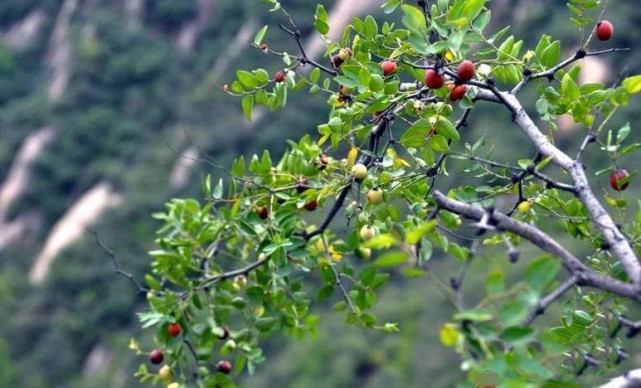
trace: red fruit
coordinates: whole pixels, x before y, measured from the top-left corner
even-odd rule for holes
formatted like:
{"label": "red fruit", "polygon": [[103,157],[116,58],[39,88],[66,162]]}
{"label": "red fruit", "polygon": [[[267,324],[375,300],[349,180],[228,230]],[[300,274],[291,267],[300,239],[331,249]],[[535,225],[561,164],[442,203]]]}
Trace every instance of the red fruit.
{"label": "red fruit", "polygon": [[457,75],[460,81],[464,83],[469,81],[474,78],[475,72],[474,64],[472,61],[466,60],[462,62],[461,62],[458,68]]}
{"label": "red fruit", "polygon": [[231,362],[226,360],[221,360],[223,361],[219,361],[216,365],[216,367],[218,371],[225,374],[229,374],[232,370],[232,366]]}
{"label": "red fruit", "polygon": [[157,365],[163,362],[164,358],[164,355],[161,349],[155,349],[151,351],[149,355],[149,359],[151,363]]}
{"label": "red fruit", "polygon": [[441,75],[436,71],[432,69],[430,69],[426,71],[425,80],[425,84],[431,89],[437,89],[441,88],[444,84],[444,79],[442,75]]}
{"label": "red fruit", "polygon": [[342,64],[344,61],[344,59],[340,57],[341,56],[337,54],[333,56],[332,55],[331,61],[332,59],[332,63],[335,68],[339,68]]}
{"label": "red fruit", "polygon": [[276,73],[275,72],[274,78],[275,82],[279,83],[284,81],[286,76],[285,72],[281,70]]}
{"label": "red fruit", "polygon": [[321,154],[319,157],[320,164],[319,167],[320,170],[324,170],[327,166],[329,162],[329,158],[327,154]]}
{"label": "red fruit", "polygon": [[300,177],[298,181],[298,183],[296,187],[297,192],[300,194],[309,189],[308,182],[306,178],[304,177]]}
{"label": "red fruit", "polygon": [[621,191],[625,190],[629,186],[630,174],[624,169],[619,169],[611,173],[610,178],[610,182],[611,186],[614,190]]}
{"label": "red fruit", "polygon": [[180,334],[181,330],[181,328],[180,324],[176,323],[172,323],[168,325],[167,329],[167,333],[172,337],[176,337]]}
{"label": "red fruit", "polygon": [[397,66],[395,62],[391,61],[387,60],[389,61],[384,61],[381,65],[381,67],[383,71],[384,76],[387,76],[391,74],[397,70]]}
{"label": "red fruit", "polygon": [[466,86],[464,85],[453,85],[451,84],[447,87],[450,89],[450,93],[449,97],[451,101],[456,101],[460,99],[465,95],[466,91]]}
{"label": "red fruit", "polygon": [[314,211],[317,207],[317,201],[314,199],[311,200],[304,205],[305,209],[309,211]]}
{"label": "red fruit", "polygon": [[265,51],[269,49],[269,47],[266,43],[262,43],[260,46],[260,49]]}
{"label": "red fruit", "polygon": [[269,212],[267,207],[265,206],[258,206],[255,210],[257,215],[262,219],[266,219],[268,216]]}
{"label": "red fruit", "polygon": [[612,38],[614,31],[613,25],[608,21],[604,20],[598,23],[596,29],[596,36],[598,39],[602,41],[606,41]]}

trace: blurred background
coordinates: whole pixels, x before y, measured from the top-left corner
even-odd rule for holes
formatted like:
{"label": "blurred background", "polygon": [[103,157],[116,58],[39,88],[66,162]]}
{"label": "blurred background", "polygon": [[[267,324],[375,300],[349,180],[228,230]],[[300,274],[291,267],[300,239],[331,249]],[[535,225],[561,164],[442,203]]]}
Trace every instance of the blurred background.
{"label": "blurred background", "polygon": [[[300,91],[282,112],[257,111],[251,124],[243,119],[239,101],[221,92],[221,85],[232,80],[235,69],[263,67],[273,74],[283,64],[247,44],[262,25],[281,21],[276,13],[268,14],[268,4],[253,0],[0,0],[0,387],[141,387],[131,375],[143,360],[127,349],[129,338],[137,335],[144,347],[152,346],[148,333],[140,332],[135,312],[143,310],[146,300],[124,279],[115,275],[107,254],[97,246],[88,228],[95,229],[127,270],[140,277],[148,270],[157,222],[149,217],[172,197],[201,198],[201,181],[208,172],[216,179],[221,172],[193,159],[201,149],[225,166],[241,153],[248,156],[267,147],[277,159],[289,140],[314,133],[328,111],[324,96],[310,96]],[[391,335],[363,331],[344,324],[343,314],[331,312],[332,301],[314,306],[323,317],[318,336],[301,341],[277,336],[265,345],[269,360],[252,376],[238,379],[246,387],[452,387],[462,376],[455,353],[439,344],[438,329],[449,318],[452,311],[427,280],[408,280],[397,276],[381,294],[376,308],[382,320],[400,322],[401,334]],[[563,0],[492,0],[491,34],[507,24],[532,48],[543,32],[575,45],[580,41]],[[636,0],[612,0],[606,16],[616,27],[614,46],[633,48],[631,53],[590,59],[584,63],[583,81],[612,82],[624,66],[631,73],[641,73],[641,8]],[[486,132],[497,159],[515,161],[529,145],[518,130],[509,125],[509,114],[480,108],[463,137],[471,143]],[[319,1],[330,11],[331,30],[335,37],[351,17],[369,13],[398,21],[398,15],[381,15],[380,1],[362,0]],[[281,1],[302,28],[310,53],[320,59],[325,49],[320,39],[311,33],[315,1]],[[484,252],[472,267],[470,289],[484,280],[481,274],[505,261],[504,252]],[[575,147],[586,130],[563,118],[556,140],[564,147]],[[610,125],[614,129],[630,120],[634,139],[639,141],[640,102],[636,101]],[[273,26],[264,39],[273,49],[296,52],[295,43]],[[593,172],[608,166],[609,161],[592,150],[588,165]],[[449,180],[477,184],[453,163]],[[641,364],[634,342],[629,347],[632,358],[619,369]],[[593,188],[603,193],[607,177],[593,177]],[[624,158],[621,166],[635,172],[640,161]],[[625,198],[638,199],[641,185],[633,183]],[[437,256],[436,270],[448,271],[447,258]],[[523,94],[535,115],[532,86]],[[567,55],[577,46],[565,46]]]}

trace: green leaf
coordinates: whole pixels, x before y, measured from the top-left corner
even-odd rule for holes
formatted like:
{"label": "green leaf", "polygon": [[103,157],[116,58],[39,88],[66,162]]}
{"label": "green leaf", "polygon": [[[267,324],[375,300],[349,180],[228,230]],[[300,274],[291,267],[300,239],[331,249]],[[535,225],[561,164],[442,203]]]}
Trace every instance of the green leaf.
{"label": "green leaf", "polygon": [[322,4],[318,4],[316,8],[314,26],[316,30],[323,35],[326,35],[329,31],[329,26],[327,22],[328,16],[327,12]]}
{"label": "green leaf", "polygon": [[364,33],[365,37],[369,38],[373,38],[377,35],[378,31],[378,26],[374,18],[370,15],[368,15],[365,20],[364,23]]}
{"label": "green leaf", "polygon": [[396,244],[397,240],[390,234],[381,234],[364,243],[363,246],[365,248],[371,248],[378,249],[387,248]]}
{"label": "green leaf", "polygon": [[617,143],[620,143],[624,141],[629,135],[631,130],[630,127],[630,123],[628,122],[622,127],[618,130],[617,135]]}
{"label": "green leaf", "polygon": [[334,290],[334,285],[332,284],[328,284],[319,289],[317,293],[317,299],[320,301],[327,299],[333,294]]}
{"label": "green leaf", "polygon": [[501,337],[507,342],[513,345],[521,345],[529,342],[534,339],[536,332],[535,328],[525,327],[510,327],[503,331]]}
{"label": "green leaf", "polygon": [[252,73],[249,72],[244,70],[237,70],[236,74],[238,79],[242,85],[245,89],[246,90],[252,90],[256,88],[256,81]]}
{"label": "green leaf", "polygon": [[408,262],[408,256],[405,252],[397,251],[395,252],[390,252],[383,255],[378,258],[374,263],[375,266],[380,267],[392,267],[404,264]]}
{"label": "green leaf", "polygon": [[481,31],[488,25],[491,18],[491,12],[492,11],[488,10],[479,15],[474,21],[472,24],[473,28],[478,31]]}
{"label": "green leaf", "polygon": [[482,308],[477,308],[473,309],[467,310],[455,314],[453,318],[457,320],[464,321],[476,321],[478,322],[489,321],[492,319],[492,315],[490,311],[486,309]]}
{"label": "green leaf", "polygon": [[499,320],[506,326],[511,326],[516,325],[520,323],[527,317],[529,310],[527,305],[523,302],[519,300],[513,300],[502,305],[499,310],[498,313]]}
{"label": "green leaf", "polygon": [[457,21],[464,19],[466,20],[465,24],[469,21],[474,20],[482,10],[487,0],[457,0],[454,5],[450,10],[447,16],[448,20],[456,25],[460,22]]}
{"label": "green leaf", "polygon": [[316,83],[318,80],[320,76],[320,69],[318,68],[314,68],[310,73],[310,77],[309,75],[310,80],[312,83]]}
{"label": "green leaf", "polygon": [[378,74],[372,74],[371,79],[370,77],[369,88],[374,92],[379,92],[383,90],[385,85],[383,78]]}
{"label": "green leaf", "polygon": [[406,236],[406,242],[413,245],[418,243],[422,238],[425,233],[428,233],[434,230],[436,226],[437,220],[433,220],[429,221],[422,224],[408,232]]}
{"label": "green leaf", "polygon": [[505,286],[504,281],[505,276],[503,272],[499,269],[498,269],[489,273],[486,279],[486,285],[485,285],[487,293],[491,295],[498,293],[504,290]]}
{"label": "green leaf", "polygon": [[408,268],[404,268],[401,272],[404,276],[411,277],[421,277],[426,275],[426,271],[423,270],[419,268],[413,267],[406,267]]}
{"label": "green leaf", "polygon": [[255,45],[259,45],[261,44],[264,37],[269,26],[265,25],[258,31],[254,38],[253,42]]}
{"label": "green leaf", "polygon": [[641,148],[641,143],[635,143],[625,147],[619,152],[620,156],[624,156],[635,152],[636,151],[640,148]]}
{"label": "green leaf", "polygon": [[404,14],[402,21],[405,26],[410,30],[418,33],[423,34],[427,32],[427,28],[426,24],[425,17],[422,11],[416,7],[407,4],[403,4],[401,7]]}
{"label": "green leaf", "polygon": [[576,83],[572,78],[569,73],[566,73],[562,79],[561,88],[561,93],[564,99],[573,103],[580,97],[580,91],[579,87]]}
{"label": "green leaf", "polygon": [[218,183],[214,189],[212,195],[213,198],[217,200],[222,198],[223,190],[223,180],[224,179],[220,178]]}
{"label": "green leaf", "polygon": [[398,6],[402,4],[403,0],[390,0],[381,5],[385,14],[389,14],[393,12]]}
{"label": "green leaf", "polygon": [[451,139],[458,140],[460,139],[460,135],[453,124],[446,118],[439,116],[437,122],[436,121],[435,126],[437,133]]}
{"label": "green leaf", "polygon": [[254,96],[252,95],[245,95],[242,99],[241,103],[243,112],[245,117],[250,121],[252,120],[252,110],[254,103]]}
{"label": "green leaf", "polygon": [[624,80],[622,84],[623,86],[629,94],[635,94],[641,92],[641,75],[637,75],[635,76],[629,77]]}
{"label": "green leaf", "polygon": [[433,136],[428,140],[428,143],[432,149],[438,152],[442,152],[444,153],[449,151],[449,146],[446,139],[442,136],[438,134]]}
{"label": "green leaf", "polygon": [[549,68],[555,65],[559,60],[561,52],[561,46],[560,41],[557,40],[550,45],[542,51],[541,56],[539,59],[541,64],[546,68]]}
{"label": "green leaf", "polygon": [[529,284],[534,290],[541,291],[555,278],[560,268],[560,264],[557,260],[550,256],[545,255],[531,262],[524,271],[524,278],[527,284]]}
{"label": "green leaf", "polygon": [[255,326],[259,331],[264,332],[268,331],[276,324],[277,320],[276,318],[270,317],[268,318],[262,318],[258,319],[255,323]]}
{"label": "green leaf", "polygon": [[404,146],[408,148],[412,147],[415,148],[421,148],[425,143],[427,139],[427,136],[430,130],[430,125],[428,121],[423,119],[417,121],[400,136],[399,142]]}

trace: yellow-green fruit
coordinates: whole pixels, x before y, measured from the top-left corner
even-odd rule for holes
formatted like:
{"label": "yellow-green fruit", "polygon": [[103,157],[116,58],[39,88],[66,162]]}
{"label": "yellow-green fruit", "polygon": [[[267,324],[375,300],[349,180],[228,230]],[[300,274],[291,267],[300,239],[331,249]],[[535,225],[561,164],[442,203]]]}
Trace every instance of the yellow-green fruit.
{"label": "yellow-green fruit", "polygon": [[235,277],[233,281],[235,285],[239,288],[244,288],[247,284],[247,279],[246,277],[242,275],[239,275]]}
{"label": "yellow-green fruit", "polygon": [[356,256],[362,259],[364,259],[366,260],[371,258],[371,252],[372,252],[370,248],[358,247],[357,247],[354,252]]}
{"label": "yellow-green fruit", "polygon": [[163,380],[167,380],[171,378],[171,370],[169,366],[167,365],[163,365],[165,366],[161,367],[158,373],[160,378]]}
{"label": "yellow-green fruit", "polygon": [[375,230],[372,226],[368,225],[364,225],[360,230],[360,236],[362,240],[366,241],[371,239],[375,234]]}
{"label": "yellow-green fruit", "polygon": [[235,350],[237,345],[235,341],[231,339],[224,344],[224,346],[228,351],[232,351]]}
{"label": "yellow-green fruit", "polygon": [[340,49],[338,54],[341,59],[344,60],[348,58],[349,57],[351,57],[352,53],[351,49],[347,48],[343,48],[341,49]]}
{"label": "yellow-green fruit", "polygon": [[367,175],[367,167],[364,165],[359,163],[354,165],[351,170],[351,173],[353,177],[359,180],[363,180]]}
{"label": "yellow-green fruit", "polygon": [[375,188],[373,189],[372,189],[368,192],[367,197],[368,202],[372,203],[373,204],[379,204],[383,202],[383,191],[379,188]]}
{"label": "yellow-green fruit", "polygon": [[518,206],[518,208],[519,212],[524,213],[526,213],[530,211],[532,207],[532,204],[528,201],[522,201]]}
{"label": "yellow-green fruit", "polygon": [[169,388],[180,388],[180,384],[176,382],[170,384],[166,387]]}

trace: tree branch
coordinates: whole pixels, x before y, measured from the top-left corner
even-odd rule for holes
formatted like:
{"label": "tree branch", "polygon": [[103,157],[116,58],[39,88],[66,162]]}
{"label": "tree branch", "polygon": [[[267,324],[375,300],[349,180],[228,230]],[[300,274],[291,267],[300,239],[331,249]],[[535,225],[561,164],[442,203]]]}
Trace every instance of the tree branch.
{"label": "tree branch", "polygon": [[619,377],[612,379],[607,383],[598,388],[637,388],[641,386],[641,369],[636,369],[627,372],[623,375]]}
{"label": "tree branch", "polygon": [[114,272],[119,275],[129,280],[137,289],[138,293],[145,294],[150,290],[144,287],[140,283],[132,274],[127,272],[122,269],[113,251],[103,244],[99,238],[98,233],[94,230],[90,230],[93,235],[98,246],[104,250],[110,257],[112,261],[114,268]]}
{"label": "tree branch", "polygon": [[241,275],[245,275],[269,261],[269,255],[264,258],[256,261],[240,269],[234,270],[217,275],[205,278],[201,284],[200,284],[199,288],[205,288],[210,284],[216,282],[221,281]]}
{"label": "tree branch", "polygon": [[301,38],[301,34],[300,32],[291,19],[290,21],[294,27],[294,32],[281,24],[278,26],[283,30],[294,38],[299,48],[301,55],[299,58],[300,64],[309,64],[313,66],[318,68],[328,74],[334,76],[338,76],[338,71],[329,68],[325,66],[320,64],[307,56]]}
{"label": "tree branch", "polygon": [[626,51],[630,48],[611,48],[613,49],[608,49],[590,52],[587,52],[582,49],[577,50],[574,55],[566,59],[548,70],[533,74],[525,74],[522,80],[511,90],[511,94],[515,95],[528,83],[532,80],[543,78],[554,79],[554,74],[561,69],[583,58],[591,56],[596,56],[608,53]]}
{"label": "tree branch", "polygon": [[495,210],[490,213],[485,209],[449,198],[439,191],[435,191],[433,197],[439,209],[444,209],[476,221],[486,220],[488,224],[500,231],[508,231],[518,235],[530,241],[544,251],[560,259],[564,267],[573,275],[578,277],[577,285],[582,285],[609,292],[641,302],[641,294],[636,286],[608,277],[593,272],[571,253],[562,246],[554,239],[534,226],[516,220]]}
{"label": "tree branch", "polygon": [[543,314],[549,305],[550,305],[564,294],[571,288],[576,285],[580,280],[578,276],[573,275],[564,282],[557,288],[538,302],[524,322],[522,326],[529,326],[538,316]]}
{"label": "tree branch", "polygon": [[529,116],[517,98],[510,93],[500,92],[501,100],[491,95],[487,91],[477,94],[477,99],[503,103],[513,114],[514,121],[530,139],[534,145],[544,156],[551,157],[554,163],[570,174],[574,182],[578,197],[587,209],[595,226],[603,235],[605,240],[611,247],[612,251],[624,266],[626,273],[635,286],[641,288],[641,266],[630,244],[625,237],[619,230],[612,218],[598,200],[590,188],[589,183],[582,164],[572,159],[549,141],[548,137],[543,134]]}
{"label": "tree branch", "polygon": [[313,237],[317,235],[322,234],[329,226],[338,213],[344,202],[348,194],[352,187],[353,181],[354,180],[350,180],[350,183],[343,188],[330,211],[320,226],[312,232],[306,233],[302,236],[305,240],[309,240]]}

